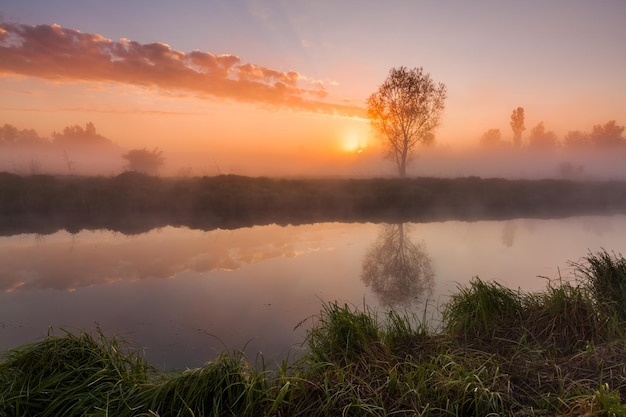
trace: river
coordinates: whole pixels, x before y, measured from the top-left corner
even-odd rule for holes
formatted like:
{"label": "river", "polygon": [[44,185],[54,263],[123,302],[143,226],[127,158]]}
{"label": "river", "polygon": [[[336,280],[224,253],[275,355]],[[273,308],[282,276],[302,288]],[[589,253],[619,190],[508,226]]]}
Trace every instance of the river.
{"label": "river", "polygon": [[150,364],[163,369],[197,368],[226,349],[243,349],[253,362],[260,351],[268,363],[299,355],[304,337],[324,302],[336,301],[383,312],[389,308],[406,309],[425,315],[436,325],[439,308],[451,293],[477,275],[484,280],[496,280],[512,288],[533,291],[543,290],[550,279],[573,279],[572,262],[577,262],[590,253],[603,249],[617,253],[626,252],[626,215],[588,216],[557,219],[519,219],[499,221],[409,223],[397,224],[351,223],[322,223],[293,226],[266,225],[230,230],[196,230],[183,227],[165,227],[130,236],[106,230],[84,230],[73,234],[65,231],[45,235],[21,234],[0,237],[0,351],[42,339],[49,332],[62,336],[63,330],[95,332],[98,327],[107,335],[118,335],[144,351]]}

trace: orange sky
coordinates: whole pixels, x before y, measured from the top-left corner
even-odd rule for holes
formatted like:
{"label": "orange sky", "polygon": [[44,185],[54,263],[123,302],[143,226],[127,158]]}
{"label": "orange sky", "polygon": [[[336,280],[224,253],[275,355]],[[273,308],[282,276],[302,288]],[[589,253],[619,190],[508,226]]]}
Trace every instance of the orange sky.
{"label": "orange sky", "polygon": [[140,1],[132,2],[95,2],[79,6],[70,1],[0,3],[0,124],[9,123],[21,129],[34,128],[44,137],[69,125],[93,122],[100,133],[123,147],[161,147],[171,165],[185,166],[177,152],[192,152],[208,161],[205,170],[249,173],[252,166],[259,172],[280,173],[282,165],[288,173],[344,164],[349,168],[358,165],[355,158],[381,157],[364,115],[365,102],[394,66],[420,66],[449,88],[445,112],[436,135],[437,146],[456,148],[476,143],[483,131],[499,127],[506,139],[510,134],[509,115],[516,106],[525,107],[528,130],[541,121],[561,137],[569,130],[584,130],[613,119],[626,124],[626,55],[622,43],[626,36],[626,5],[622,0],[606,1],[596,5],[583,1],[531,1],[516,5],[484,0],[476,2],[396,1],[390,3],[334,2],[235,1],[201,4]]}

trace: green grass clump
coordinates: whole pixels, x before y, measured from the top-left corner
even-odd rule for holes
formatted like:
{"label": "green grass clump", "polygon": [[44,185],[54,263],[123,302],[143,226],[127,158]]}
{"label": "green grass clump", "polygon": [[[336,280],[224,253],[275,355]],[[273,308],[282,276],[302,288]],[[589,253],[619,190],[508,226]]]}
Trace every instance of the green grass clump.
{"label": "green grass clump", "polygon": [[141,355],[122,351],[120,341],[116,338],[106,338],[100,331],[96,338],[82,331],[77,335],[67,332],[61,337],[49,335],[43,341],[29,344],[7,352],[0,363],[0,416],[82,416],[88,414],[116,415],[114,411],[123,408],[127,397],[140,385],[147,382],[149,367]]}
{"label": "green grass clump", "polygon": [[261,373],[251,367],[243,355],[237,351],[232,354],[223,354],[215,360],[208,363],[202,368],[187,370],[145,388],[134,402],[142,402],[137,408],[141,408],[149,412],[155,413],[162,417],[169,416],[181,417],[186,416],[230,415],[237,416],[254,416],[262,406],[266,398],[267,382]]}
{"label": "green grass clump", "polygon": [[584,348],[590,343],[603,341],[609,338],[608,331],[597,315],[591,294],[583,287],[567,282],[561,282],[555,286],[549,283],[547,291],[527,296],[527,302],[520,327],[529,338],[540,346],[556,349],[563,353],[567,353]]}
{"label": "green grass clump", "polygon": [[462,337],[466,340],[493,338],[503,328],[510,328],[519,320],[524,309],[525,299],[521,292],[512,290],[496,282],[485,282],[476,276],[470,283],[469,287],[460,287],[458,292],[452,296],[449,302],[445,304],[442,313],[445,329],[450,334]]}
{"label": "green grass clump", "polygon": [[[616,318],[620,326],[626,324],[626,259],[621,255],[610,254],[604,250],[595,254],[590,254],[584,259],[586,263],[580,264],[572,264],[576,267],[583,282],[592,294],[593,298],[597,304],[595,308],[609,316]],[[609,311],[602,311],[606,308]]]}
{"label": "green grass clump", "polygon": [[626,341],[619,303],[624,259],[602,253],[590,256],[577,270],[579,280],[551,282],[545,291],[528,294],[475,278],[443,307],[443,324],[436,331],[411,311],[379,313],[335,302],[324,305],[307,334],[304,354],[292,363],[285,362],[270,372],[264,362],[251,364],[241,351],[227,352],[198,369],[167,373],[150,368],[138,353],[123,349],[117,338],[107,339],[99,332],[95,338],[84,332],[53,337],[6,352],[0,359],[0,417],[26,416],[171,417],[230,416],[266,417],[359,416],[401,417],[416,416],[450,417],[457,416],[626,416]]}
{"label": "green grass clump", "polygon": [[379,349],[381,345],[379,324],[375,316],[367,312],[358,312],[346,304],[341,306],[336,303],[323,305],[323,309],[318,318],[318,324],[308,331],[306,340],[311,355],[317,362],[330,362],[347,363],[354,362],[362,355]]}

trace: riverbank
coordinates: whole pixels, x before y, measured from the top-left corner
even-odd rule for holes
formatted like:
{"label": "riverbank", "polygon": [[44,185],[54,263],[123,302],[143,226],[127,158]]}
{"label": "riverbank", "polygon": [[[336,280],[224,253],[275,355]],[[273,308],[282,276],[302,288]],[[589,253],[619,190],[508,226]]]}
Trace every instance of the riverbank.
{"label": "riverbank", "polygon": [[158,178],[132,172],[127,172],[113,177],[58,177],[45,175],[21,176],[0,172],[0,234],[36,233],[47,234],[63,229],[73,232],[83,229],[106,229],[132,234],[170,225],[207,230],[269,224],[299,224],[319,222],[418,222],[452,220],[497,220],[515,218],[554,218],[588,214],[605,214],[626,213],[626,182],[614,181],[523,180],[485,179],[474,177],[447,179],[442,178],[306,179],[253,178],[230,175],[186,178]]}
{"label": "riverbank", "polygon": [[202,415],[273,416],[363,416],[439,416],[494,415],[538,416],[626,415],[626,408],[621,399],[626,397],[626,259],[619,255],[602,252],[590,255],[575,266],[574,281],[553,283],[539,293],[524,293],[476,278],[467,286],[461,287],[442,308],[443,322],[434,329],[415,313],[376,312],[334,303],[324,305],[319,315],[307,323],[306,354],[294,361],[286,360],[275,369],[263,364],[262,357],[247,358],[238,351],[226,352],[202,368],[170,373],[161,372],[147,364],[140,351],[118,339],[84,333],[55,336],[3,353],[0,362],[0,416],[27,415],[50,416],[198,416]]}

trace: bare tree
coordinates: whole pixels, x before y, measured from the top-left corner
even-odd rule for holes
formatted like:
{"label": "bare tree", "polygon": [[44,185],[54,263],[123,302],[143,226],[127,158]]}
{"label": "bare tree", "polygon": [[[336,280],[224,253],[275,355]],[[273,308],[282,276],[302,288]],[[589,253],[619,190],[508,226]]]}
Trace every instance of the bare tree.
{"label": "bare tree", "polygon": [[65,163],[66,163],[68,170],[69,175],[73,175],[74,173],[74,167],[76,164],[76,162],[70,159],[66,151],[64,151],[63,154]]}
{"label": "bare tree", "polygon": [[524,109],[521,107],[517,107],[519,108],[513,110],[510,123],[512,129],[514,134],[513,141],[513,145],[517,147],[521,147],[521,142],[522,132],[526,129],[524,125],[524,118],[525,120]]}
{"label": "bare tree", "polygon": [[380,136],[386,148],[386,156],[395,161],[401,177],[405,177],[407,164],[415,147],[418,143],[427,144],[434,142],[434,131],[438,127],[441,115],[445,107],[444,103],[447,96],[446,86],[442,83],[436,84],[428,73],[424,73],[422,67],[411,69],[405,67],[391,68],[387,78],[374,94],[369,97],[367,101],[369,118],[372,126]]}
{"label": "bare tree", "polygon": [[145,149],[134,149],[121,156],[128,161],[127,169],[131,171],[135,171],[151,175],[156,175],[163,164],[165,159],[162,155],[163,152],[157,148],[151,151]]}

